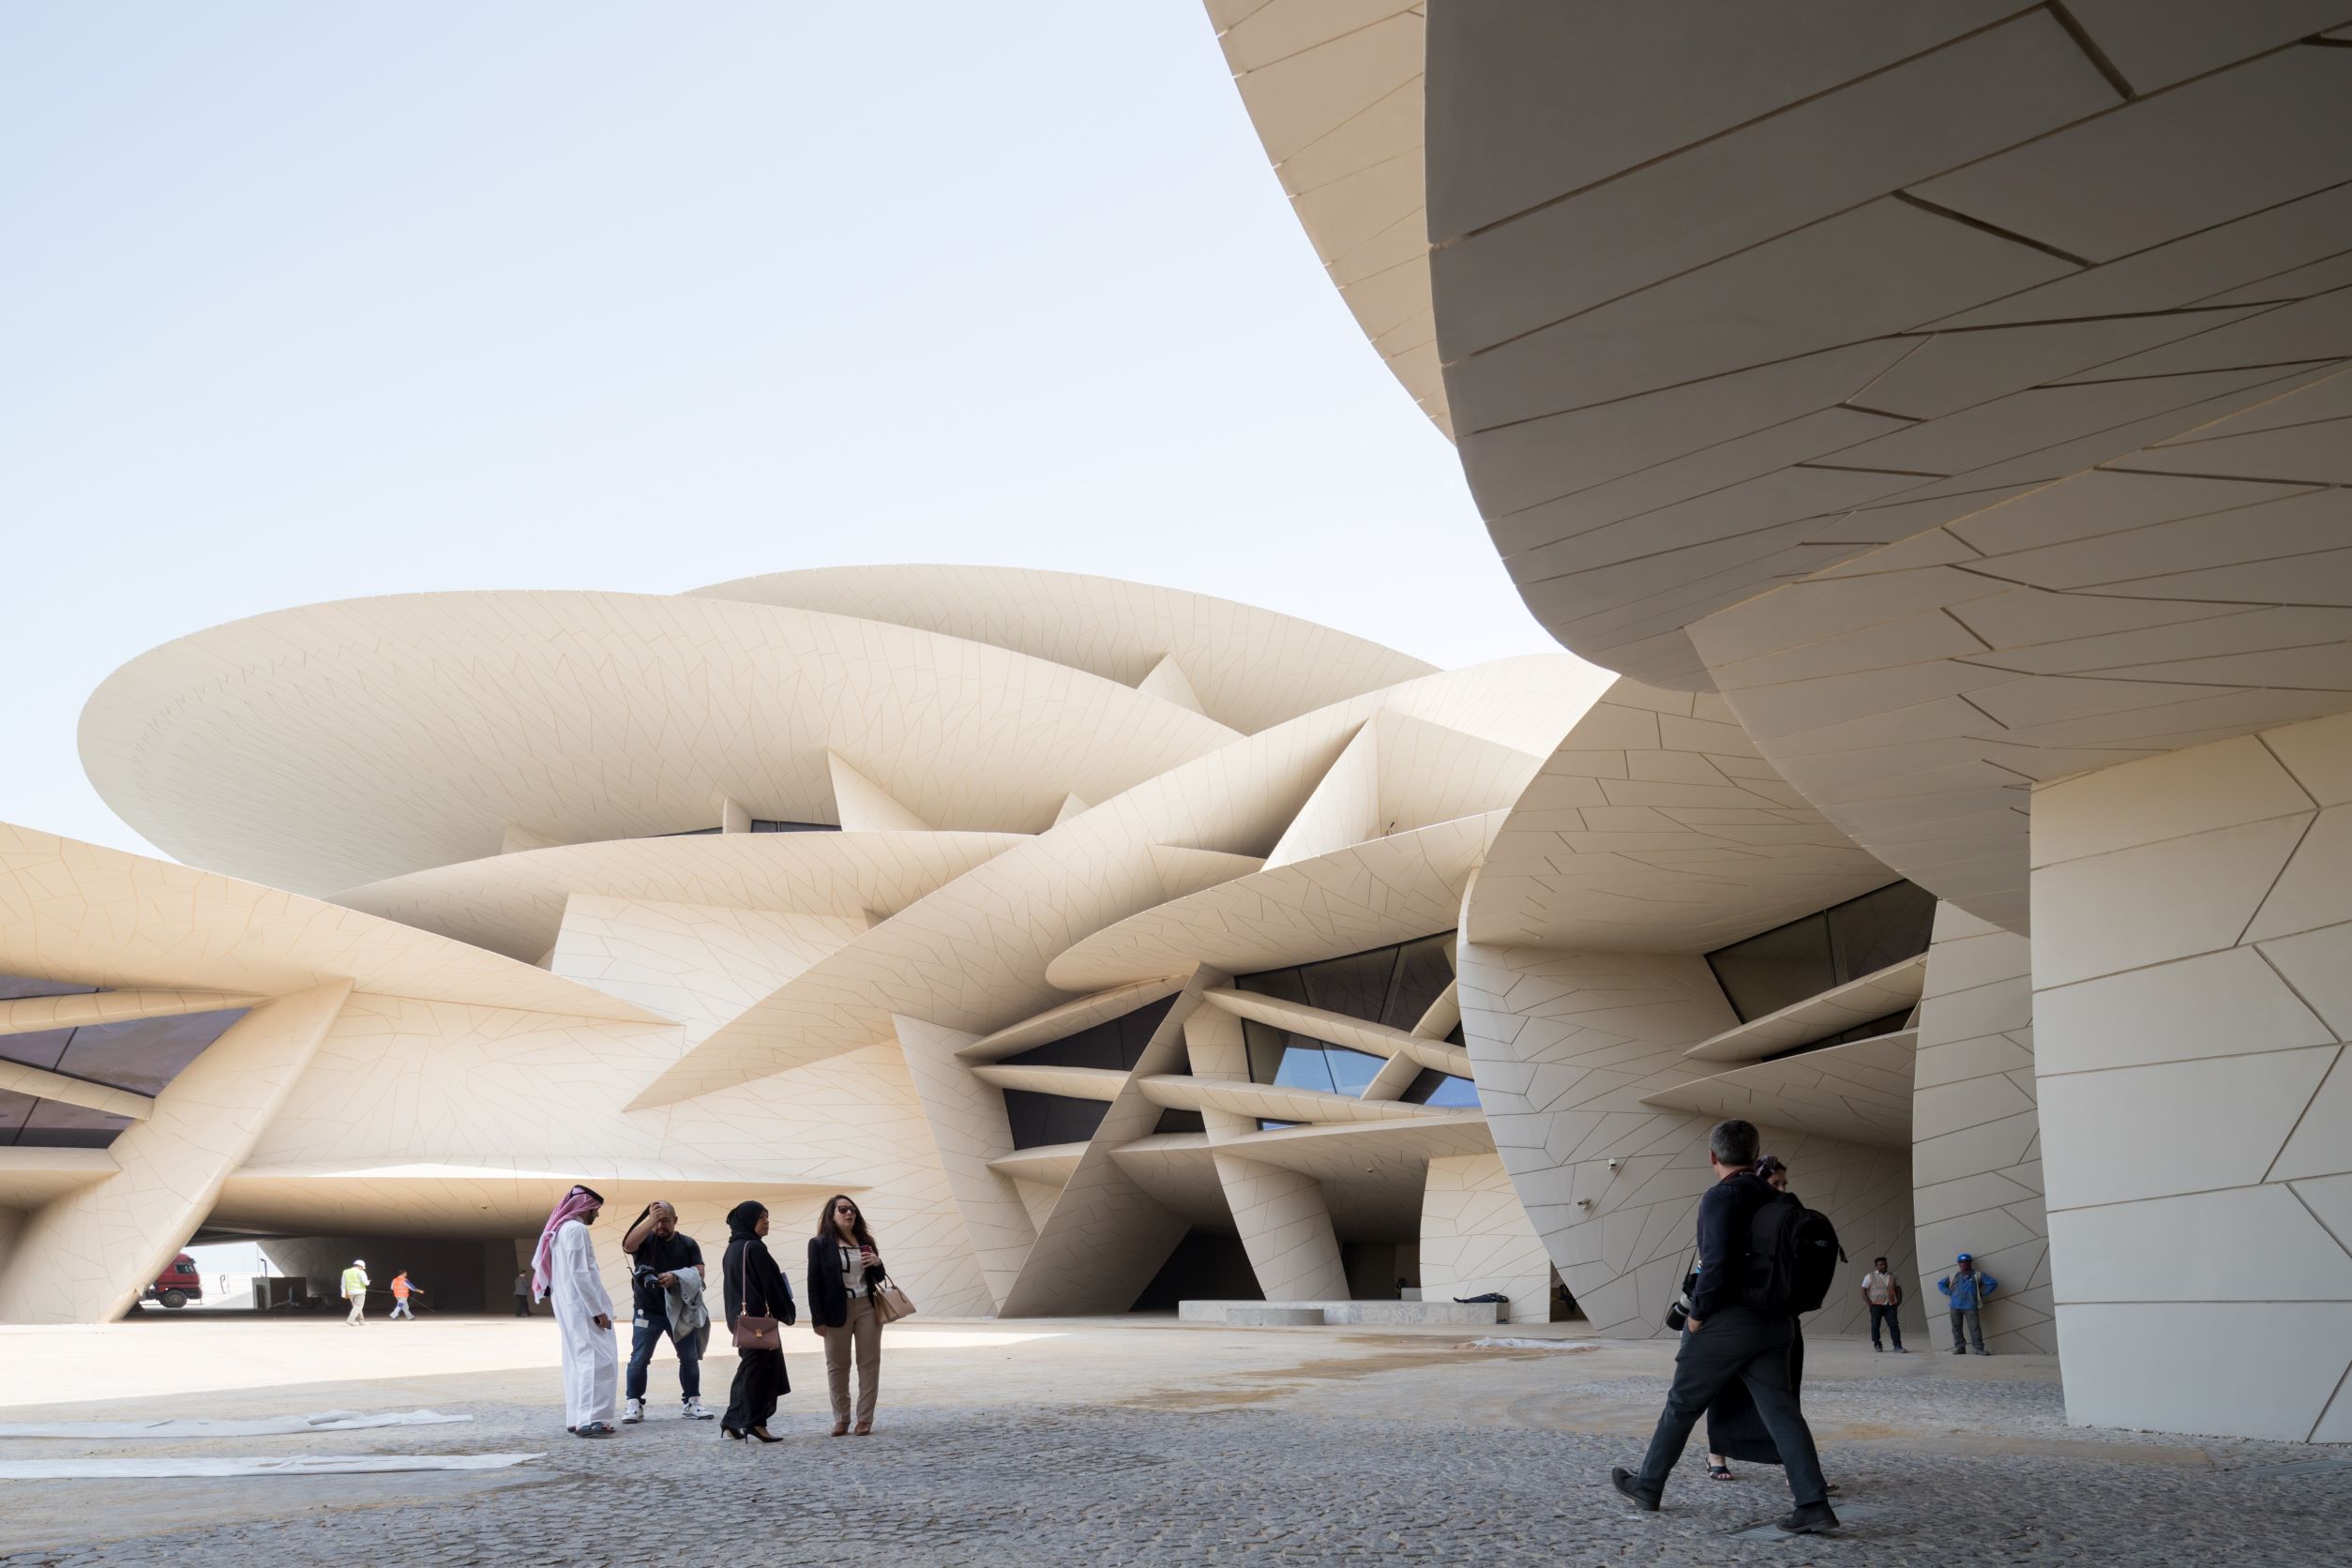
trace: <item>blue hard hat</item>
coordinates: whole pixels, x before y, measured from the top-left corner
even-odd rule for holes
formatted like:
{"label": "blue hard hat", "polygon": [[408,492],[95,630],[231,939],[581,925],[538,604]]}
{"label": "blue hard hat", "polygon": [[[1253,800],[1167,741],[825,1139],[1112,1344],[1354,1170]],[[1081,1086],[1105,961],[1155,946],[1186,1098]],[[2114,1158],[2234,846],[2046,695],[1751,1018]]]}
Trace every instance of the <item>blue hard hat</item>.
{"label": "blue hard hat", "polygon": [[1966,1253],[1962,1253],[1958,1255],[1956,1261],[1961,1262],[1969,1262],[1973,1260],[1972,1255]]}

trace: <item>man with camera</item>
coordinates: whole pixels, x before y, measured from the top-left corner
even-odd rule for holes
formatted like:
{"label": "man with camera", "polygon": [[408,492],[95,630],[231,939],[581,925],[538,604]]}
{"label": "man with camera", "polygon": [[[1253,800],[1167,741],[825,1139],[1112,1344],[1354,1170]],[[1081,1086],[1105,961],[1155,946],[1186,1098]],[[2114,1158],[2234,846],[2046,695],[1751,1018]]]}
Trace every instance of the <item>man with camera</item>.
{"label": "man with camera", "polygon": [[1758,1209],[1781,1195],[1753,1171],[1760,1152],[1757,1129],[1747,1121],[1726,1120],[1710,1134],[1710,1160],[1718,1181],[1699,1200],[1696,1222],[1697,1272],[1690,1292],[1685,1331],[1666,1402],[1638,1474],[1619,1466],[1611,1470],[1614,1486],[1642,1511],[1654,1512],[1694,1425],[1722,1391],[1735,1380],[1744,1383],[1781,1456],[1796,1507],[1777,1524],[1789,1533],[1814,1533],[1837,1528],[1813,1438],[1801,1410],[1789,1372],[1794,1317],[1759,1308],[1745,1298],[1752,1222]]}

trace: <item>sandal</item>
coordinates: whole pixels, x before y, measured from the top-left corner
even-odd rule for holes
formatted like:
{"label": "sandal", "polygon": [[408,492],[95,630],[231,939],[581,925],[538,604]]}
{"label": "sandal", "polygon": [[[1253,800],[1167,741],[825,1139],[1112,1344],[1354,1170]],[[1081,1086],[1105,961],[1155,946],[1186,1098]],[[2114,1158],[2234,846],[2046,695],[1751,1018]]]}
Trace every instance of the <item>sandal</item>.
{"label": "sandal", "polygon": [[1728,1481],[1734,1479],[1734,1475],[1727,1464],[1710,1464],[1707,1472],[1709,1480]]}

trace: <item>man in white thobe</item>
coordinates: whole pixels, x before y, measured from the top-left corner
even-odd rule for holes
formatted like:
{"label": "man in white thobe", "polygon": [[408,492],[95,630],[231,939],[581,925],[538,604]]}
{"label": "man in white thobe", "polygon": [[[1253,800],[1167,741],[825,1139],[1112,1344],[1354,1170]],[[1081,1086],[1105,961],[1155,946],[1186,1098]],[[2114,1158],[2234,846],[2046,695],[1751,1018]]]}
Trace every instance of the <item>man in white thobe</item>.
{"label": "man in white thobe", "polygon": [[585,1438],[613,1435],[620,1354],[613,1330],[611,1304],[598,1270],[588,1228],[600,1213],[601,1198],[583,1187],[575,1187],[551,1215],[537,1253],[536,1293],[551,1301],[561,1337],[566,1429]]}

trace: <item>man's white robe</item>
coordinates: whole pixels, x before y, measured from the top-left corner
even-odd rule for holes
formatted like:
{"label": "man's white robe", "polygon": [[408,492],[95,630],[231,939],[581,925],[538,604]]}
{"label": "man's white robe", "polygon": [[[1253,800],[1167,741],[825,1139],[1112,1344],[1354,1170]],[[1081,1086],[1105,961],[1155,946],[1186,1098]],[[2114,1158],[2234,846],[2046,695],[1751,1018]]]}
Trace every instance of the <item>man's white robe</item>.
{"label": "man's white robe", "polygon": [[593,1319],[599,1315],[611,1319],[611,1304],[598,1271],[588,1229],[576,1219],[560,1227],[552,1246],[548,1294],[561,1334],[566,1426],[572,1428],[596,1422],[611,1423],[615,1417],[620,1358],[616,1334],[611,1328],[599,1329]]}

